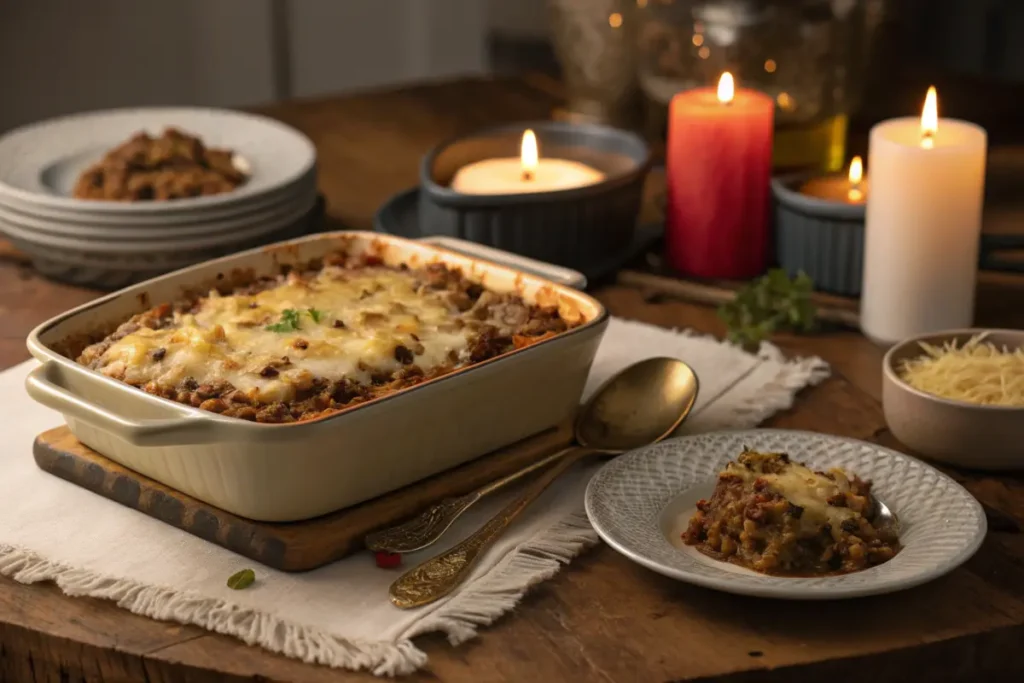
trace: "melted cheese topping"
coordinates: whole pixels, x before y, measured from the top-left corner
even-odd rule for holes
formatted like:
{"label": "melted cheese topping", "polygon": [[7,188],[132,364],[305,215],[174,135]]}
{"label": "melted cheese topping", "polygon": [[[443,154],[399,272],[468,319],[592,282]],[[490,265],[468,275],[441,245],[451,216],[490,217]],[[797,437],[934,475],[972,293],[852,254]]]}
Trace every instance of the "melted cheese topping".
{"label": "melted cheese topping", "polygon": [[845,474],[838,470],[831,471],[837,481],[816,473],[800,463],[788,462],[782,472],[769,474],[753,471],[738,463],[730,463],[726,469],[726,473],[741,477],[745,485],[753,485],[755,480],[760,479],[766,482],[769,489],[780,495],[792,504],[804,509],[800,519],[801,525],[809,530],[815,530],[825,523],[831,523],[835,529],[846,519],[857,517],[858,513],[846,507],[836,507],[828,504],[828,499],[838,494],[850,492],[850,487]]}
{"label": "melted cheese topping", "polygon": [[391,373],[404,365],[396,357],[396,347],[403,346],[415,353],[413,362],[424,371],[466,359],[473,332],[470,325],[462,324],[445,291],[422,290],[411,273],[382,268],[365,268],[354,271],[327,266],[311,278],[289,277],[284,283],[254,295],[221,296],[213,291],[193,313],[175,313],[171,324],[162,329],[142,328],[120,339],[105,350],[98,365],[101,372],[140,386],[151,381],[162,387],[175,387],[190,376],[200,384],[225,380],[260,403],[291,400],[297,388],[307,387],[314,378],[370,383],[373,373]]}
{"label": "melted cheese topping", "polygon": [[994,344],[984,341],[985,335],[980,333],[960,347],[950,341],[940,347],[924,343],[919,343],[925,355],[904,362],[900,375],[912,387],[939,397],[985,405],[1024,407],[1024,347],[1013,350],[997,348]]}

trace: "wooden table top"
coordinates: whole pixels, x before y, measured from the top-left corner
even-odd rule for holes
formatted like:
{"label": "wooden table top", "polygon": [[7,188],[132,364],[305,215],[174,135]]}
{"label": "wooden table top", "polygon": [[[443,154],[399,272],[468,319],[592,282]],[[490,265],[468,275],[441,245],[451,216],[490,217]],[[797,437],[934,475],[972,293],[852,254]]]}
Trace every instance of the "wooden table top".
{"label": "wooden table top", "polygon": [[[537,680],[672,681],[954,681],[1021,680],[1024,668],[1024,504],[1024,476],[950,472],[988,507],[991,531],[979,553],[962,568],[927,585],[889,596],[822,604],[786,603],[720,594],[671,580],[636,566],[604,545],[580,557],[553,579],[535,588],[518,608],[463,646],[451,648],[440,634],[418,640],[430,655],[429,668],[410,679],[452,682]],[[53,585],[23,585],[0,577],[0,681],[258,681],[318,682],[370,680],[367,674],[317,668],[262,651],[199,628],[155,621],[128,613],[105,601],[64,597]],[[330,217],[355,228],[368,228],[377,205],[394,193],[416,183],[418,158],[440,139],[478,125],[546,117],[559,98],[556,85],[540,78],[465,81],[276,106],[266,112],[306,132],[320,153],[320,182]],[[882,352],[853,330],[805,337],[780,337],[776,342],[789,354],[820,356],[833,365],[832,379],[800,394],[793,408],[769,421],[767,426],[815,430],[893,445],[880,406]],[[32,325],[96,296],[95,292],[50,283],[10,256],[0,258],[0,368],[28,358],[23,341]],[[725,331],[711,308],[677,301],[634,287],[611,283],[595,292],[614,314],[670,327],[690,327],[720,336]],[[985,276],[980,291],[979,324],[1024,328],[1024,277]]]}

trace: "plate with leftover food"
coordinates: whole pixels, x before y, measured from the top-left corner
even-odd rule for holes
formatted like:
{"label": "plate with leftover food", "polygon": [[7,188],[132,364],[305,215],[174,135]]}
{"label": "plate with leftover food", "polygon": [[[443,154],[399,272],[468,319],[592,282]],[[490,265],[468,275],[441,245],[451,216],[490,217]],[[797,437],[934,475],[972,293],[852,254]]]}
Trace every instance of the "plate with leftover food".
{"label": "plate with leftover food", "polygon": [[240,112],[200,108],[143,108],[93,112],[53,119],[16,129],[0,138],[0,196],[13,203],[88,211],[142,213],[155,211],[197,209],[244,203],[304,181],[315,164],[316,152],[310,140],[297,130],[268,118]]}
{"label": "plate with leftover food", "polygon": [[315,149],[310,140],[300,132],[268,118],[232,111],[197,108],[143,108],[91,112],[39,122],[0,136],[0,228],[32,262],[35,268],[49,277],[79,285],[110,289],[212,258],[307,233],[319,222]]}
{"label": "plate with leftover food", "polygon": [[986,520],[980,504],[955,481],[920,461],[887,448],[852,439],[796,430],[759,429],[717,432],[674,439],[617,457],[596,474],[586,490],[586,510],[592,524],[605,541],[632,560],[662,574],[708,588],[752,596],[804,600],[849,598],[897,591],[919,585],[951,571],[971,557],[986,536]]}

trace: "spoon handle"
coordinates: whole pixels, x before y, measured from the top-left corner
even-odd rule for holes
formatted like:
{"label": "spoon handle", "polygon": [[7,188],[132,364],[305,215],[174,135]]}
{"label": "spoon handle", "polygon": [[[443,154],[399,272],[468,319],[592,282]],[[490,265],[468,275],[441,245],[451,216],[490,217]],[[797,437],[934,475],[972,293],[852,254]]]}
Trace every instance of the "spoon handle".
{"label": "spoon handle", "polygon": [[532,481],[524,491],[477,531],[447,551],[422,563],[403,574],[390,587],[390,599],[397,607],[408,609],[429,604],[450,593],[467,578],[476,562],[522,511],[575,462],[598,451],[587,448],[569,448],[570,453]]}
{"label": "spoon handle", "polygon": [[506,476],[489,483],[469,493],[456,497],[447,498],[427,508],[419,515],[399,525],[376,531],[366,536],[365,544],[368,549],[375,552],[406,553],[417,551],[429,546],[438,540],[463,513],[482,498],[497,491],[529,474],[545,467],[558,460],[574,448],[570,447],[561,450]]}

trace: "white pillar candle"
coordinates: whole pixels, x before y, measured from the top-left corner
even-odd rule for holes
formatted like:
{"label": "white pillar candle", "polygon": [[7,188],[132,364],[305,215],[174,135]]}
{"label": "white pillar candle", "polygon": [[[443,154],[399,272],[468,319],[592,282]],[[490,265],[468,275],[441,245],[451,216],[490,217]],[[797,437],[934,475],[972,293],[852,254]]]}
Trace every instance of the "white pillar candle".
{"label": "white pillar candle", "polygon": [[986,131],[969,122],[938,118],[935,91],[930,88],[921,119],[912,117],[884,121],[871,129],[868,162],[872,180],[866,209],[865,250],[861,308],[861,327],[865,335],[881,344],[891,344],[911,336],[944,329],[971,327],[973,318],[983,198],[986,149]]}

